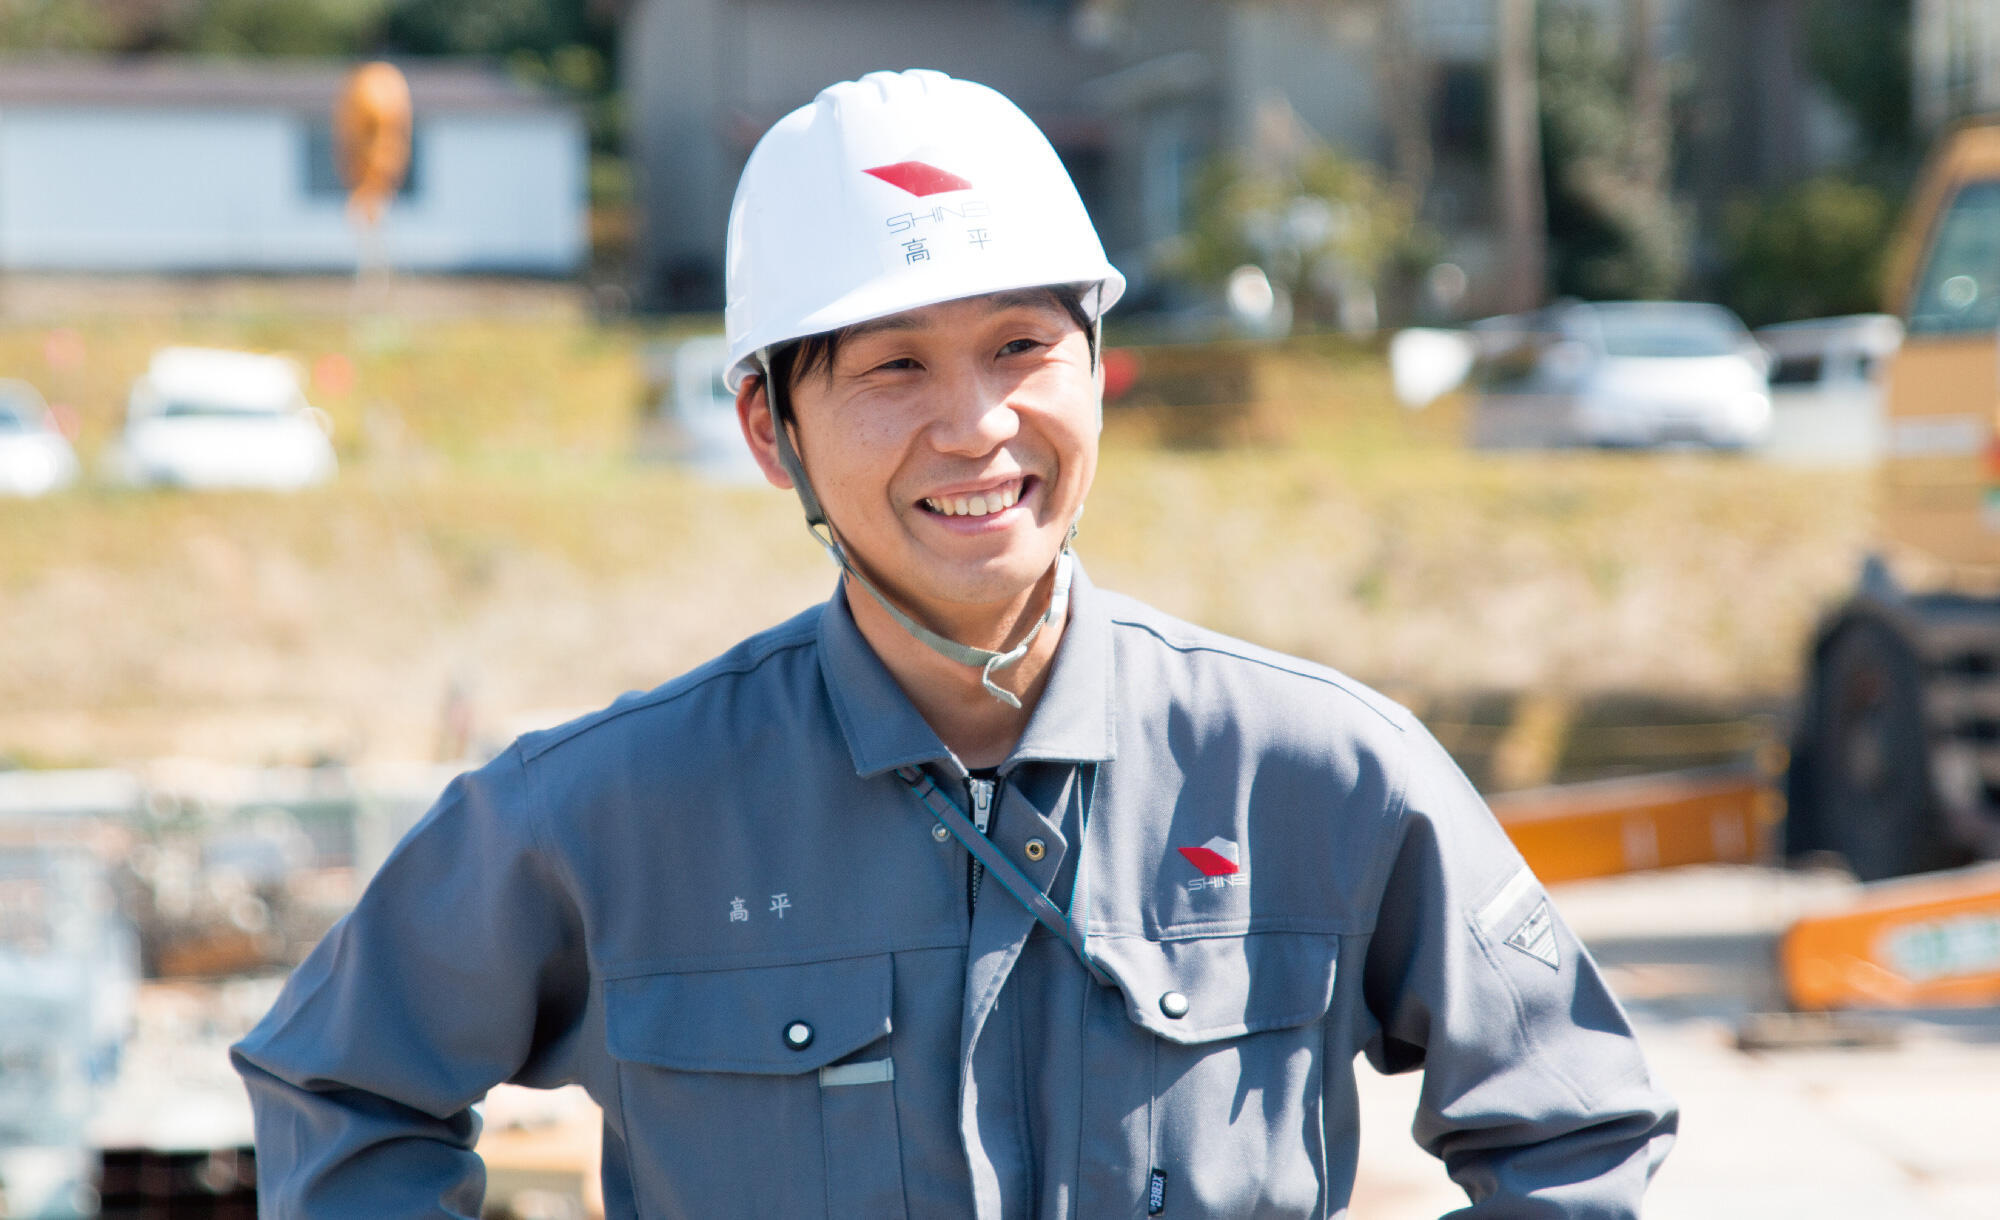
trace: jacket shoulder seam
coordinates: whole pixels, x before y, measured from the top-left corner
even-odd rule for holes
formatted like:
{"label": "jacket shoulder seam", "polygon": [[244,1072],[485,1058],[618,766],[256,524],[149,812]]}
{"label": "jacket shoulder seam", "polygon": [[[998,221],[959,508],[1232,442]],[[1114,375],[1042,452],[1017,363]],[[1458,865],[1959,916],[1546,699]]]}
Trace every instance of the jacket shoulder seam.
{"label": "jacket shoulder seam", "polygon": [[524,764],[590,731],[629,715],[671,703],[716,681],[753,672],[780,653],[815,644],[816,631],[801,628],[797,634],[787,634],[766,642],[762,647],[735,661],[718,658],[648,693],[594,712],[566,725],[546,731],[531,743],[525,740],[518,742]]}
{"label": "jacket shoulder seam", "polygon": [[1214,643],[1172,638],[1152,624],[1135,619],[1115,617],[1111,620],[1115,625],[1127,627],[1146,633],[1167,647],[1183,654],[1207,653],[1225,657],[1323,685],[1336,690],[1366,709],[1400,734],[1407,734],[1407,726],[1358,693],[1347,683],[1334,676],[1280,663],[1274,659],[1252,655]]}

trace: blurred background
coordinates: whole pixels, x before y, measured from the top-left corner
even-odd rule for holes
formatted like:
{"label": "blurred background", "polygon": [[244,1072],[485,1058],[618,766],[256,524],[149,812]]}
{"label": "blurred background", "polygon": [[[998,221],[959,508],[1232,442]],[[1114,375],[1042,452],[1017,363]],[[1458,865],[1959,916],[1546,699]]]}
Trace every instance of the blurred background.
{"label": "blurred background", "polygon": [[[758,135],[826,83],[880,68],[935,67],[1006,91],[1049,133],[1133,288],[1108,322],[1106,455],[1080,548],[1095,580],[1221,630],[1338,667],[1415,708],[1482,787],[1608,969],[1688,1113],[1688,1133],[1656,1190],[1658,1216],[2000,1216],[2000,1176],[1975,1107],[2000,1081],[2000,879],[1975,861],[2000,854],[2000,127],[2000,3],[1995,0],[148,0],[12,0],[0,22],[0,1216],[251,1216],[255,1203],[247,1108],[222,1056],[446,780],[519,734],[660,682],[827,595],[834,579],[787,497],[756,481],[720,383],[723,228],[736,177]],[[500,1089],[486,1106],[493,1216],[574,1220],[595,1212],[596,1115],[581,1097]],[[1409,1081],[1374,1082],[1357,1216],[1433,1215],[1463,1200],[1408,1144]],[[1915,872],[1925,889],[1865,884]]]}

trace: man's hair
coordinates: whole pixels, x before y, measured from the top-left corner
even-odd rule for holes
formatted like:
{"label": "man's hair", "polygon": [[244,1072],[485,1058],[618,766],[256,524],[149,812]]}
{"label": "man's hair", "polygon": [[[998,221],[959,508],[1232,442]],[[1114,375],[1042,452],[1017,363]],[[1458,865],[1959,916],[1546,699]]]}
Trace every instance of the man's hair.
{"label": "man's hair", "polygon": [[[773,384],[766,390],[778,389],[771,397],[772,406],[783,416],[788,415],[792,388],[805,378],[822,371],[830,375],[838,350],[855,327],[849,326],[804,337],[778,346],[769,356],[769,373]],[[1075,284],[1049,285],[1046,290],[1084,332],[1090,345],[1093,365],[1097,357],[1095,328],[1083,304],[1083,295],[1088,286]]]}

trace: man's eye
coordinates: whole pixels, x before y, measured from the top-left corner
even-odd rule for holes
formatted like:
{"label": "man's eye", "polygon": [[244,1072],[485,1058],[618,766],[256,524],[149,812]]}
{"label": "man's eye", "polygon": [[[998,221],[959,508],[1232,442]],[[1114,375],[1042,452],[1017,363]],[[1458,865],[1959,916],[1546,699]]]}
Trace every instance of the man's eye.
{"label": "man's eye", "polygon": [[1038,340],[1022,338],[1011,341],[1000,349],[1000,354],[1004,356],[1009,355],[1024,354],[1043,346]]}
{"label": "man's eye", "polygon": [[906,370],[918,367],[916,361],[911,358],[904,357],[885,361],[875,366],[875,371],[892,370]]}

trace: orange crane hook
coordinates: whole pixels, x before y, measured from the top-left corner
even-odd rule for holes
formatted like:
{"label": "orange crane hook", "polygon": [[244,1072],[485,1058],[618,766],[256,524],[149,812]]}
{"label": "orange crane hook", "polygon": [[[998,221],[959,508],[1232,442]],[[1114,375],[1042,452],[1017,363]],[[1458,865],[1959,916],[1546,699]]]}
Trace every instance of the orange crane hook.
{"label": "orange crane hook", "polygon": [[361,64],[348,77],[334,107],[335,154],[339,173],[349,192],[348,211],[357,224],[373,228],[403,182],[410,161],[412,122],[410,91],[406,78],[393,64],[377,61]]}

